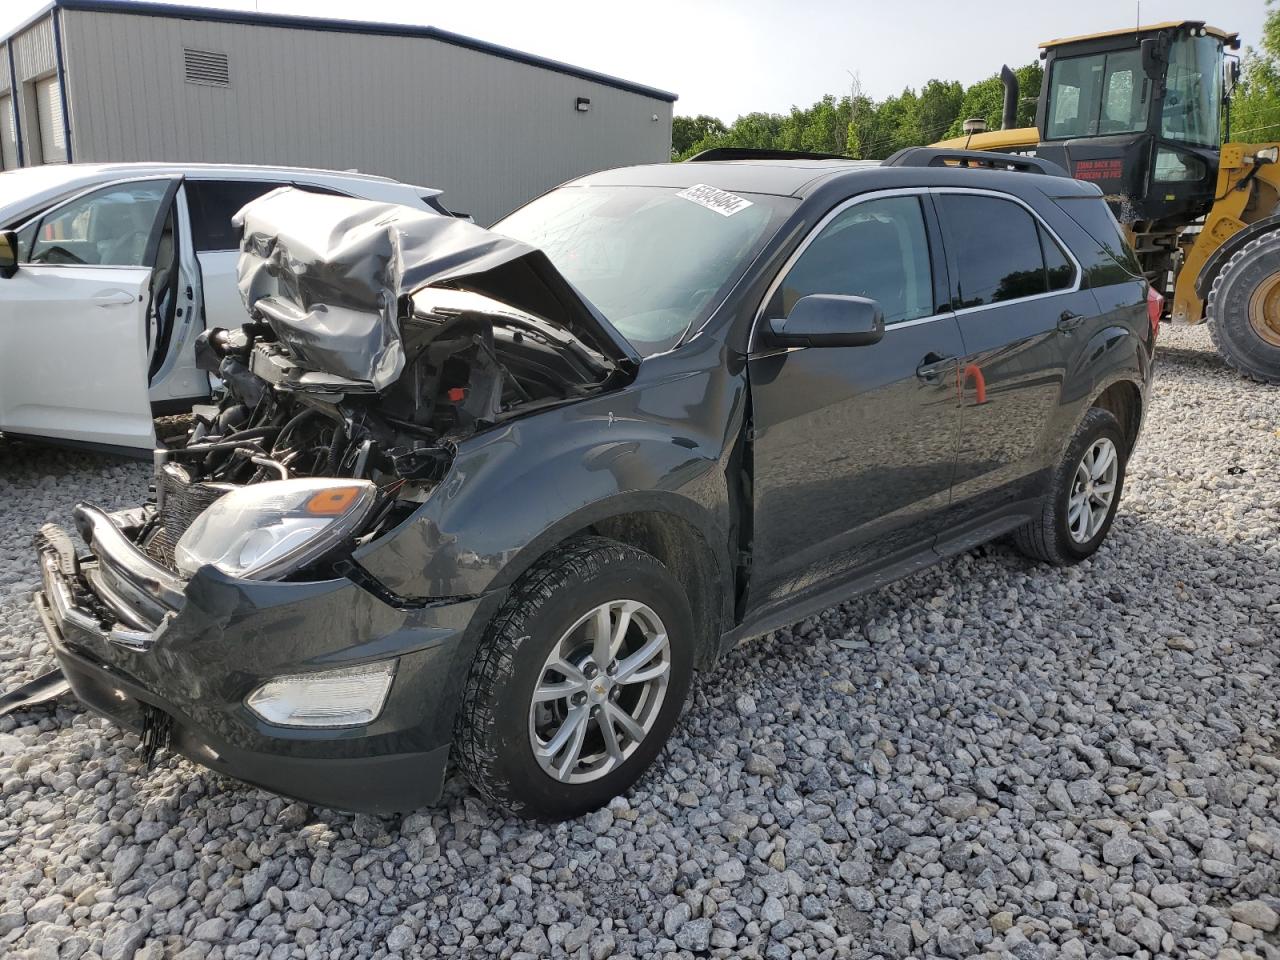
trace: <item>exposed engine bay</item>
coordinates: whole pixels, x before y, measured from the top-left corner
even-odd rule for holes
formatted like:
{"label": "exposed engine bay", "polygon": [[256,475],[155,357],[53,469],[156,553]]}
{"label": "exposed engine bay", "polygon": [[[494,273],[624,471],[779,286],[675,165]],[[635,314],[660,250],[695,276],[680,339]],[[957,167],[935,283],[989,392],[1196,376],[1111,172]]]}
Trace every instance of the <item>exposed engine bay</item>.
{"label": "exposed engine bay", "polygon": [[372,539],[407,516],[445,476],[459,441],[509,419],[596,393],[625,379],[631,362],[603,322],[538,251],[461,221],[386,205],[280,190],[250,204],[238,217],[245,229],[238,275],[249,318],[240,328],[206,330],[196,345],[197,364],[222,382],[216,404],[196,407],[187,437],[156,454],[156,504],[134,539],[152,559],[172,569],[184,569],[179,541],[208,507],[239,489],[272,481],[325,478],[359,481],[362,520],[349,538]]}

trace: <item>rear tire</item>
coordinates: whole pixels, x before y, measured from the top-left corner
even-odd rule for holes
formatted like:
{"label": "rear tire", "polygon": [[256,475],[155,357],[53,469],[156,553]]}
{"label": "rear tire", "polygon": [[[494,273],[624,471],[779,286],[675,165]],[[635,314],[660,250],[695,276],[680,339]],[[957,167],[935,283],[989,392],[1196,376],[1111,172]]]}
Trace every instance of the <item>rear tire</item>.
{"label": "rear tire", "polygon": [[1093,554],[1102,544],[1110,528],[1121,497],[1129,447],[1119,422],[1110,411],[1095,407],[1088,410],[1052,477],[1050,489],[1044,499],[1041,516],[1012,533],[1014,546],[1026,556],[1059,566],[1076,564]]}
{"label": "rear tire", "polygon": [[615,541],[594,537],[572,542],[549,553],[518,581],[481,640],[467,680],[454,730],[453,753],[458,765],[479,794],[519,816],[560,821],[595,810],[634,784],[661,750],[681,713],[693,673],[694,623],[685,592],[666,567],[647,553]]}
{"label": "rear tire", "polygon": [[1250,241],[1227,260],[1215,277],[1206,299],[1205,308],[1211,338],[1218,352],[1231,367],[1248,378],[1264,383],[1280,384],[1280,231],[1271,231]]}

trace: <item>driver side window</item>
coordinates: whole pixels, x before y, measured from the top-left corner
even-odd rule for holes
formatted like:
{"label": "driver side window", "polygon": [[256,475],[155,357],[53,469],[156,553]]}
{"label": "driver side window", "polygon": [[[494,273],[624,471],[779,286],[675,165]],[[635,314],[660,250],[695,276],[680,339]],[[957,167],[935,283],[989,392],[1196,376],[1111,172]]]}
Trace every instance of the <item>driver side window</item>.
{"label": "driver side window", "polygon": [[932,276],[927,235],[919,198],[913,195],[874,199],[855,204],[834,217],[806,249],[789,271],[769,304],[767,316],[785,318],[800,298],[812,294],[859,295],[879,302],[886,325],[925,317],[934,313]]}
{"label": "driver side window", "polygon": [[23,230],[19,247],[29,252],[26,258],[32,264],[80,264],[110,266],[150,266],[146,261],[147,247],[162,203],[170,186],[168,179],[134,183],[114,184],[71,201],[49,212],[35,224]]}

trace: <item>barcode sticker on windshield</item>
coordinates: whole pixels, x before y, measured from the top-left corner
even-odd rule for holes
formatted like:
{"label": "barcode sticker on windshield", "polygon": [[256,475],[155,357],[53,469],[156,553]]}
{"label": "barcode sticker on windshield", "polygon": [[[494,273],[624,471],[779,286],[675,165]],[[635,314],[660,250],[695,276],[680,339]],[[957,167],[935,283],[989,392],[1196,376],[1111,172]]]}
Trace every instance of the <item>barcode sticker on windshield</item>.
{"label": "barcode sticker on windshield", "polygon": [[751,201],[705,184],[696,184],[677,193],[676,196],[698,204],[723,216],[730,216],[752,205]]}

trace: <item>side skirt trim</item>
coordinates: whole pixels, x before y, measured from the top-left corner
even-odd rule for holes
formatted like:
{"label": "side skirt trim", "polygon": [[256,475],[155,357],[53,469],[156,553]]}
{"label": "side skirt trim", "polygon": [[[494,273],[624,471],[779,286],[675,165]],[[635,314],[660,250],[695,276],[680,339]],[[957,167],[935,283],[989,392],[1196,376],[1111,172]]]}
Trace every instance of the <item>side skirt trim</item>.
{"label": "side skirt trim", "polygon": [[1033,498],[1006,505],[959,529],[950,531],[935,540],[934,544],[915,551],[900,559],[870,571],[864,570],[792,605],[765,611],[759,616],[743,623],[723,636],[720,649],[726,650],[745,640],[762,635],[805,619],[827,608],[856,596],[873,591],[925,569],[944,559],[963,553],[1013,530],[1031,520],[1040,508],[1040,499]]}

